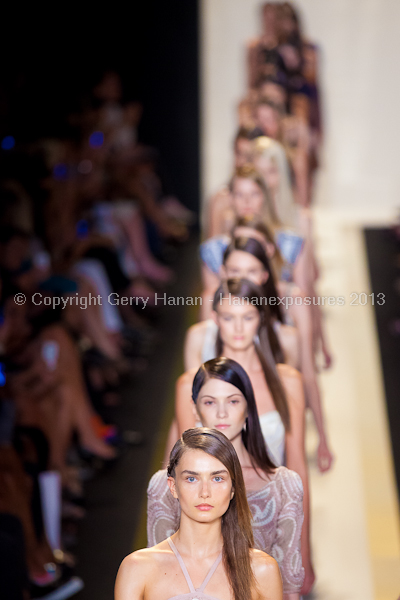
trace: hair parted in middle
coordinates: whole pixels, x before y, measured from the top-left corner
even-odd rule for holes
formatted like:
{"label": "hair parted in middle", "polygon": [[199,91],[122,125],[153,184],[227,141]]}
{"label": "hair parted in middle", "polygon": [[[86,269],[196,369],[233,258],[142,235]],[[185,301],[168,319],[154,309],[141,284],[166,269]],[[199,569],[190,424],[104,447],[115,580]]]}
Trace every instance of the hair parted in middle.
{"label": "hair parted in middle", "polygon": [[256,169],[253,165],[248,163],[236,169],[228,185],[230,192],[233,193],[235,185],[235,181],[238,179],[249,179],[259,187],[263,195],[264,200],[262,212],[262,217],[271,231],[281,227],[281,223],[277,214],[272,197],[261,174]]}
{"label": "hair parted in middle", "polygon": [[[272,328],[270,314],[262,288],[254,283],[246,279],[232,278],[221,283],[214,296],[213,309],[218,313],[221,303],[221,298],[236,297],[244,300],[257,309],[260,317],[260,323],[257,336],[254,340],[254,346],[262,367],[267,385],[272,395],[275,406],[280,415],[286,431],[290,431],[290,417],[288,404],[285,391],[279,377],[276,367],[277,358],[282,351],[277,338]],[[218,330],[215,352],[217,356],[223,356],[223,343]]]}
{"label": "hair parted in middle", "polygon": [[248,504],[241,466],[234,447],[225,435],[217,430],[206,428],[194,428],[185,431],[175,444],[171,452],[167,469],[168,476],[175,478],[176,469],[184,453],[190,450],[200,450],[220,461],[228,470],[232,483],[234,494],[227,510],[221,519],[221,531],[223,539],[223,562],[235,600],[251,600],[256,584],[251,562],[250,550],[254,547],[254,541],[251,521],[252,517]]}
{"label": "hair parted in middle", "polygon": [[[226,262],[231,254],[235,251],[239,251],[247,253],[251,255],[261,262],[265,271],[268,273],[268,278],[266,282],[262,287],[266,298],[278,298],[278,294],[275,279],[274,273],[264,247],[258,240],[252,237],[247,237],[241,236],[239,237],[234,237],[226,249],[223,256],[223,265],[226,265]],[[279,305],[276,300],[275,303],[271,303],[270,311],[272,316],[283,323],[283,316]],[[276,362],[283,362],[283,356],[282,354]]]}
{"label": "hair parted in middle", "polygon": [[206,362],[201,365],[194,378],[192,388],[192,400],[196,404],[200,392],[205,383],[211,379],[218,379],[234,386],[241,392],[245,399],[247,404],[247,412],[246,425],[242,432],[242,440],[246,449],[249,454],[252,465],[255,470],[259,469],[268,475],[276,468],[269,456],[261,428],[252,385],[248,375],[241,365],[232,359],[225,357],[217,357]]}

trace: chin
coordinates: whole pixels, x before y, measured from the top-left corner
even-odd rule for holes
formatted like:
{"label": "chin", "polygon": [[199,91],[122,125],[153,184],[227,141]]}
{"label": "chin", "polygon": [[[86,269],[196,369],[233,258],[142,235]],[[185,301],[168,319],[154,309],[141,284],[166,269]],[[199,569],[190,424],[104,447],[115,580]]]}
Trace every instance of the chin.
{"label": "chin", "polygon": [[234,342],[231,344],[231,348],[234,350],[239,351],[244,351],[248,349],[252,344],[253,340],[252,339],[250,343],[246,342]]}

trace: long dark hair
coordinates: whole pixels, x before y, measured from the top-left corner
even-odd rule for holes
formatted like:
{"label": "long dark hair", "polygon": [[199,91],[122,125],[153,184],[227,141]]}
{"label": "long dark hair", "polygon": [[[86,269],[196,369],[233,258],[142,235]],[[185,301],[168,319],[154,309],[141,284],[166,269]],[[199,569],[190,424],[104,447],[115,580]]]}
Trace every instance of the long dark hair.
{"label": "long dark hair", "polygon": [[[274,351],[271,347],[270,340],[273,339],[268,329],[272,329],[270,322],[270,314],[266,305],[266,301],[261,288],[247,279],[229,279],[220,285],[214,296],[213,309],[218,313],[218,308],[221,304],[221,298],[227,297],[228,293],[233,297],[242,298],[258,310],[260,318],[260,325],[258,331],[258,339],[254,340],[255,348],[262,367],[267,385],[270,391],[276,408],[279,413],[286,430],[290,432],[290,418],[288,405],[285,391],[279,378],[276,368],[276,362],[274,358]],[[216,355],[219,356],[223,355],[223,345],[219,330],[216,342]]]}
{"label": "long dark hair", "polygon": [[269,244],[273,245],[274,249],[274,253],[270,262],[272,266],[276,280],[279,280],[281,275],[282,269],[284,265],[284,261],[271,231],[266,224],[260,217],[249,215],[237,218],[230,235],[235,238],[235,230],[239,227],[247,227],[261,234],[267,242]]}
{"label": "long dark hair", "polygon": [[268,278],[263,287],[264,294],[266,298],[275,298],[275,304],[269,304],[271,315],[282,323],[283,323],[283,318],[278,301],[278,294],[276,286],[275,279],[270,263],[264,248],[260,242],[254,238],[250,237],[234,237],[226,249],[223,256],[223,264],[225,265],[228,258],[235,251],[241,251],[250,254],[262,263],[264,269],[268,274]]}
{"label": "long dark hair", "polygon": [[227,469],[231,477],[234,493],[227,510],[222,517],[221,529],[223,540],[223,562],[235,600],[251,600],[253,591],[256,586],[255,578],[252,569],[250,552],[254,545],[254,541],[251,520],[251,513],[248,505],[242,471],[237,455],[233,446],[226,436],[217,430],[205,428],[193,428],[185,431],[172,449],[167,470],[168,476],[175,478],[176,467],[186,451],[194,449],[201,450],[220,461]]}
{"label": "long dark hair", "polygon": [[194,378],[192,389],[192,399],[196,405],[199,394],[206,381],[210,379],[218,379],[231,384],[237,388],[243,395],[247,403],[247,412],[246,425],[242,432],[242,441],[249,455],[253,468],[261,470],[268,475],[274,470],[275,466],[268,454],[266,444],[261,429],[258,413],[251,382],[246,372],[240,364],[233,360],[225,357],[219,357],[209,360],[201,365]]}

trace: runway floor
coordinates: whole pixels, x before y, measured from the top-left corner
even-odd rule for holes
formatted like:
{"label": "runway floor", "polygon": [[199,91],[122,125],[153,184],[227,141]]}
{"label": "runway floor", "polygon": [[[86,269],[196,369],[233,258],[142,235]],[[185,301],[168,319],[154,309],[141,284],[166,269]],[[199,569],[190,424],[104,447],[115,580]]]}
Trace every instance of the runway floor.
{"label": "runway floor", "polygon": [[[312,540],[317,578],[313,597],[326,600],[387,600],[399,597],[400,577],[399,506],[397,498],[378,342],[374,313],[380,307],[371,305],[369,274],[361,213],[350,215],[347,211],[318,207],[314,211],[317,248],[321,269],[321,277],[318,289],[321,296],[345,296],[345,306],[324,306],[325,323],[335,359],[332,370],[321,373],[320,380],[326,411],[327,425],[336,460],[332,472],[322,476],[313,465],[313,454],[316,444],[315,432],[310,424],[308,428],[308,449],[310,457],[312,508]],[[369,301],[363,307],[364,297],[361,293],[367,294]]]}

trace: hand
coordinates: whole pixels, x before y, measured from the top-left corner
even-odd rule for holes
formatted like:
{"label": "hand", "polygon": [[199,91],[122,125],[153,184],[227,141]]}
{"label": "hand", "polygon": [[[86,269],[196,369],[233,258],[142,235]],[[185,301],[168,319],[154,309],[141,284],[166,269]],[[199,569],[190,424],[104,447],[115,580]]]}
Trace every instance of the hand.
{"label": "hand", "polygon": [[328,447],[326,441],[320,441],[317,452],[317,459],[319,471],[322,473],[329,471],[332,465],[334,458]]}
{"label": "hand", "polygon": [[315,576],[312,565],[313,564],[309,563],[305,565],[303,565],[305,569],[305,576],[302,588],[300,594],[304,596],[310,593],[313,587],[315,580]]}
{"label": "hand", "polygon": [[325,369],[329,369],[332,367],[333,361],[333,357],[325,346],[322,347],[322,351],[324,358],[324,363],[323,368]]}

